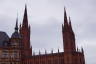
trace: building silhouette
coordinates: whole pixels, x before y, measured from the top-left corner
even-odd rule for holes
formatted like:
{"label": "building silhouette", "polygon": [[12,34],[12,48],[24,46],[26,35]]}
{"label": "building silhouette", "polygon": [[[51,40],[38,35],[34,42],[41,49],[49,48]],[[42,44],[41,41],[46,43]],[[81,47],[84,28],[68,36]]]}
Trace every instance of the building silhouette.
{"label": "building silhouette", "polygon": [[30,44],[30,25],[28,25],[27,9],[26,5],[25,8],[24,15],[23,19],[23,23],[18,27],[18,18],[16,19],[16,23],[15,30],[11,37],[9,39],[9,36],[4,32],[0,31],[0,64],[85,64],[85,61],[83,47],[80,52],[77,47],[77,49],[76,50],[75,33],[73,31],[71,21],[69,17],[69,20],[68,20],[65,8],[64,11],[64,24],[62,24],[62,30],[63,42],[63,46],[64,52],[59,52],[59,48],[57,53],[53,53],[53,52],[52,50],[50,54],[47,54],[46,50],[45,49],[45,54],[41,54],[39,50],[39,54],[37,55],[35,55],[34,51],[32,55],[32,48]]}

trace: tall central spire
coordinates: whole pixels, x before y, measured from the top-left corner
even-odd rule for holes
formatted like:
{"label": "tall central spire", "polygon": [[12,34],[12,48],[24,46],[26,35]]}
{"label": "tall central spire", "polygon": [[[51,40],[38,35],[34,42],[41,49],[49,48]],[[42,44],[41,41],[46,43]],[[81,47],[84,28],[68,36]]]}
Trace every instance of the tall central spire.
{"label": "tall central spire", "polygon": [[27,11],[27,5],[25,5],[25,8],[23,20],[23,25],[21,26],[25,27],[28,27],[28,22]]}
{"label": "tall central spire", "polygon": [[28,22],[27,9],[27,5],[25,3],[25,8],[24,13],[23,22],[21,26],[20,27],[20,33],[22,37],[22,44],[24,48],[25,49],[27,50],[25,52],[24,50],[24,55],[27,56],[31,56],[32,54],[32,52],[30,44],[30,25],[29,27]]}

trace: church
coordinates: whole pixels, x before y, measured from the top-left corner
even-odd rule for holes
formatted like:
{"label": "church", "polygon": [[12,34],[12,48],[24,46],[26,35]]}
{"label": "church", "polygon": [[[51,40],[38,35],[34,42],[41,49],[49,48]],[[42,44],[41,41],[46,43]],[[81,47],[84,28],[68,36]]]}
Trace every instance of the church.
{"label": "church", "polygon": [[57,53],[53,53],[53,52],[49,54],[48,55],[45,49],[45,54],[41,54],[35,55],[32,51],[32,46],[30,44],[30,30],[31,32],[30,27],[31,27],[28,22],[27,10],[27,6],[25,4],[24,17],[23,15],[23,20],[22,25],[21,23],[19,27],[18,24],[18,18],[16,19],[16,23],[14,31],[11,36],[10,38],[6,33],[7,32],[0,31],[0,64],[85,64],[85,60],[84,51],[82,47],[80,52],[78,49],[77,47],[76,49],[75,34],[72,28],[71,19],[69,18],[68,20],[66,11],[64,8],[64,24],[63,22],[61,29],[62,27],[62,33],[61,31],[63,40],[63,46],[62,44],[64,52],[60,52],[59,49]]}

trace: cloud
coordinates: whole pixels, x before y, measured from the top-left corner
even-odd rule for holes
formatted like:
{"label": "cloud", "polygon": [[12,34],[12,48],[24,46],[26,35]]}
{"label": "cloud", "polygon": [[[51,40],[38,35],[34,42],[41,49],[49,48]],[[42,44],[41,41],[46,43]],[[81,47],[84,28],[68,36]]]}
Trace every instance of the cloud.
{"label": "cloud", "polygon": [[26,0],[28,1],[20,0],[4,0],[0,0],[0,31],[4,31],[8,33],[9,37],[14,32],[14,28],[17,15],[18,12],[19,23],[22,22],[24,11],[24,7],[26,2],[27,3],[28,15],[29,24],[31,25],[31,43],[34,51],[35,50],[37,53],[39,49],[43,49],[42,53],[43,51],[44,53],[44,49],[43,48],[47,49],[48,51],[52,49],[52,48],[56,51],[58,48],[63,49],[62,37],[61,28],[61,24],[63,23],[64,5],[66,6],[67,10],[67,15],[71,17],[73,29],[75,33],[76,37],[76,43],[79,47],[83,46],[85,51],[85,55],[86,61],[87,64],[96,64],[96,61],[93,59],[96,59],[95,53],[96,39],[95,41],[96,35],[96,29],[95,31],[96,23],[96,4],[96,0]]}

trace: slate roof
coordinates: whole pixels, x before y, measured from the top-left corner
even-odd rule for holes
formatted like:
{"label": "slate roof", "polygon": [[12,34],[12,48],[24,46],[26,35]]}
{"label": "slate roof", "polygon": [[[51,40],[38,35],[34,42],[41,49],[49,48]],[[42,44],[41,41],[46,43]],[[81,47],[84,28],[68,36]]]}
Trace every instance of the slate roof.
{"label": "slate roof", "polygon": [[9,40],[9,36],[4,32],[0,31],[0,47],[4,45],[3,44],[4,42]]}
{"label": "slate roof", "polygon": [[21,38],[20,34],[19,33],[15,31],[12,35],[11,38]]}

